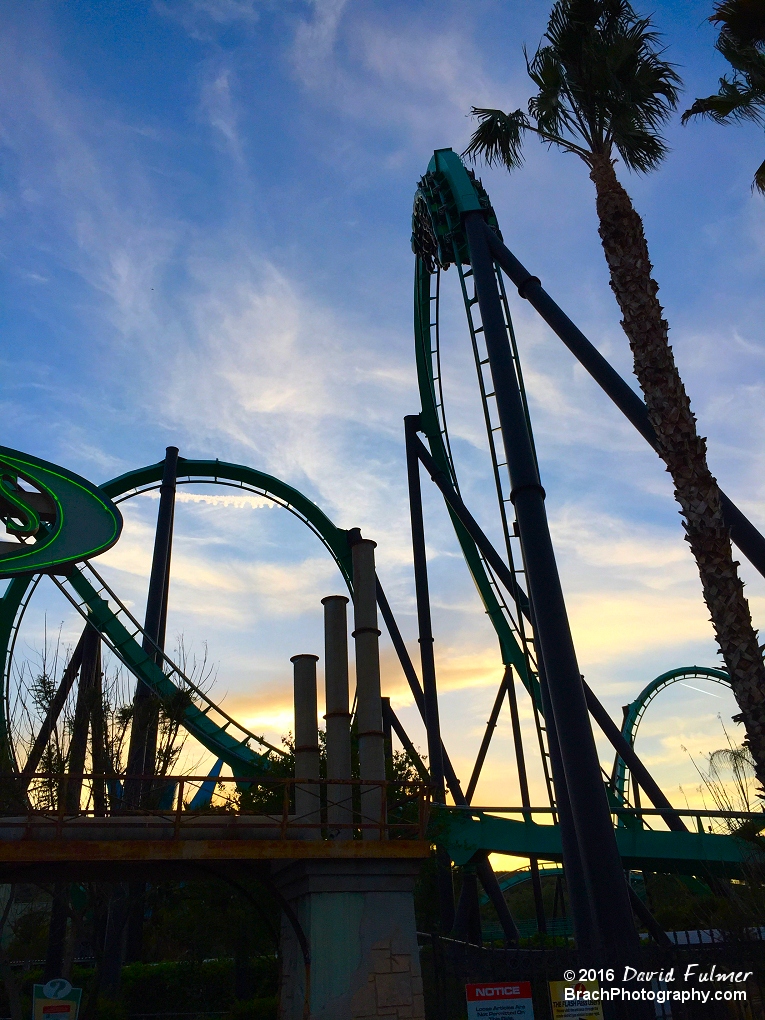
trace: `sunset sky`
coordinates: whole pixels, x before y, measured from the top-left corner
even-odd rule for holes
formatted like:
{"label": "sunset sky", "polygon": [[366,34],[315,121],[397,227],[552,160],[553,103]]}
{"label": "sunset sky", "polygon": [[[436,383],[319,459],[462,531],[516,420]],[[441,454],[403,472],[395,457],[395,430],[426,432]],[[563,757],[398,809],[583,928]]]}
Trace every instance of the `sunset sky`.
{"label": "sunset sky", "polygon": [[[303,490],[341,527],[358,527],[377,542],[378,571],[413,657],[417,654],[402,418],[419,410],[412,340],[411,204],[416,185],[436,147],[466,148],[472,127],[470,106],[524,107],[531,92],[521,48],[536,49],[546,25],[550,2],[507,0],[135,0],[129,3],[41,0],[2,5],[0,104],[0,418],[3,444],[67,466],[97,483],[161,458],[172,443],[186,456],[245,462]],[[720,663],[667,476],[655,455],[526,304],[510,295],[551,523],[582,672],[615,717],[652,677],[677,666]],[[765,199],[750,192],[751,177],[764,156],[762,130],[678,121],[696,96],[712,93],[725,64],[714,52],[708,0],[666,0],[647,6],[686,85],[679,111],[665,130],[672,151],[660,170],[643,179],[616,168],[642,215],[678,362],[709,448],[710,465],[730,496],[765,529]],[[288,513],[254,498],[199,485],[182,489],[177,507],[169,634],[216,667],[215,691],[229,711],[274,741],[291,728],[291,654],[322,651],[320,598],[344,590],[339,573],[318,540]],[[636,386],[598,238],[593,189],[582,162],[531,141],[522,171],[477,168],[496,210],[506,242],[620,372]],[[423,479],[444,740],[466,782],[502,670],[497,647],[436,491]],[[677,686],[653,703],[637,746],[673,801],[694,800],[698,777],[690,761],[726,742],[718,714],[737,741],[730,692],[701,682],[698,690]],[[473,513],[496,536],[496,514],[468,338],[453,270],[444,277],[444,382],[455,456]],[[103,560],[114,588],[142,615],[158,500],[144,495],[124,505],[125,536]],[[79,624],[46,581],[24,623],[18,654],[34,658],[41,651],[44,626],[72,642]],[[504,712],[475,802],[487,804],[518,801],[508,717]],[[386,634],[382,640],[384,688],[417,744],[425,738]],[[765,580],[743,564],[755,626],[765,621]],[[522,698],[529,758],[536,762],[526,698]],[[532,765],[536,801],[544,800],[537,765]]]}

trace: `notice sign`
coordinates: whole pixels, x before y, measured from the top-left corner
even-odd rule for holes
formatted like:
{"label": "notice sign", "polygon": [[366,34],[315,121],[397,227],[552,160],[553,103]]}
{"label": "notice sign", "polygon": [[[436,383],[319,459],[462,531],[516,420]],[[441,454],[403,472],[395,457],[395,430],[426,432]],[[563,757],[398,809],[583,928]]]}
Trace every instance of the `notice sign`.
{"label": "notice sign", "polygon": [[502,983],[478,984],[466,985],[468,1020],[520,1020],[534,1020],[531,993],[531,986],[529,982],[504,982]]}
{"label": "notice sign", "polygon": [[[553,1020],[604,1020],[601,1001],[592,1002],[590,998],[591,994],[599,989],[599,983],[595,981],[552,981],[550,985],[550,992]],[[588,993],[587,998],[582,994]]]}
{"label": "notice sign", "polygon": [[81,988],[73,988],[66,979],[52,979],[44,985],[38,984],[33,985],[33,1020],[77,1020],[82,992]]}

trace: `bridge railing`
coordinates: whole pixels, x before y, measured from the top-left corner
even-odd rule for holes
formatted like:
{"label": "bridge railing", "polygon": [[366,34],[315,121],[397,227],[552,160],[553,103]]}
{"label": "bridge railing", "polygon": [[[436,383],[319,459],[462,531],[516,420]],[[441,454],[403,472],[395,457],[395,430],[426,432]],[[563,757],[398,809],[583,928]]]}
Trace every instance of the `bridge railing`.
{"label": "bridge railing", "polygon": [[[431,786],[422,782],[359,779],[341,780],[337,779],[251,776],[215,777],[192,775],[130,776],[149,791],[140,807],[128,807],[123,797],[125,776],[113,774],[37,772],[30,776],[0,775],[0,838],[100,838],[94,834],[106,826],[132,832],[141,831],[142,838],[155,831],[159,838],[246,838],[249,832],[262,839],[426,839],[431,807]],[[369,800],[360,795],[371,788],[380,790],[379,811],[373,817],[368,811]],[[229,837],[214,835],[231,829]],[[337,808],[346,812],[339,822]]]}

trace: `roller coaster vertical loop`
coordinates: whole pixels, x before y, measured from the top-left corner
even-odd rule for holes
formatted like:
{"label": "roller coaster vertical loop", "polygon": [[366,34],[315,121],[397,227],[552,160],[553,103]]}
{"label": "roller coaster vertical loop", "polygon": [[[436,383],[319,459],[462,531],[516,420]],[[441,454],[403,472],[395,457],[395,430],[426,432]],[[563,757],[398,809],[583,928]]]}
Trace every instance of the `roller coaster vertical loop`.
{"label": "roller coaster vertical loop", "polygon": [[[144,631],[97,574],[93,586],[80,570],[70,578],[58,583],[62,592],[88,620],[94,622],[93,606],[98,613],[102,637],[128,668],[151,686],[172,694],[173,678],[178,678],[176,688],[190,693],[193,704],[189,704],[184,725],[211,751],[228,762],[239,775],[251,775],[265,765],[265,756],[251,749],[250,743],[265,743],[238,724],[201,692],[164,656],[162,669],[146,661],[149,657],[140,647]],[[223,484],[264,497],[287,510],[309,527],[326,548],[339,568],[349,590],[353,594],[351,555],[346,532],[336,527],[314,503],[293,487],[267,474],[245,466],[218,461],[178,459],[178,484]],[[0,602],[0,674],[5,685],[0,702],[0,746],[7,750],[9,767],[18,770],[9,709],[9,691],[14,647],[24,613],[42,575],[17,575],[9,583]],[[156,488],[162,476],[163,461],[125,474],[106,483],[100,489],[118,502]],[[272,752],[283,753],[271,747]]]}
{"label": "roller coaster vertical loop", "polygon": [[[635,700],[625,707],[625,713],[622,725],[622,734],[631,746],[634,746],[639,725],[649,705],[660,692],[676,683],[682,683],[689,679],[701,678],[731,688],[729,674],[723,670],[700,666],[678,668],[664,673],[653,680],[643,689]],[[629,796],[629,775],[623,759],[617,755],[615,759],[613,785],[615,793],[620,802],[626,802]]]}

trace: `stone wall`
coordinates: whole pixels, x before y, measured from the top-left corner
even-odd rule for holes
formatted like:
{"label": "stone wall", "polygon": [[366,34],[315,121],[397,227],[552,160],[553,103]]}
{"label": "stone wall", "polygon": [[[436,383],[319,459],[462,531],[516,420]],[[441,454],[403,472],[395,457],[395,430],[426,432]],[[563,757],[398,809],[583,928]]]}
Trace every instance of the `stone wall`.
{"label": "stone wall", "polygon": [[422,983],[418,957],[413,958],[406,941],[395,937],[374,942],[371,951],[372,970],[368,973],[366,982],[352,995],[350,1015],[355,1020],[384,1016],[420,1020],[425,1016]]}
{"label": "stone wall", "polygon": [[[376,1017],[424,1020],[424,1006],[412,891],[420,863],[403,860],[311,860],[274,866],[274,881],[297,918],[310,949],[310,1020],[361,1020]],[[305,1020],[306,976],[305,957],[290,919],[282,914],[282,980],[280,1000],[280,1020]]]}

